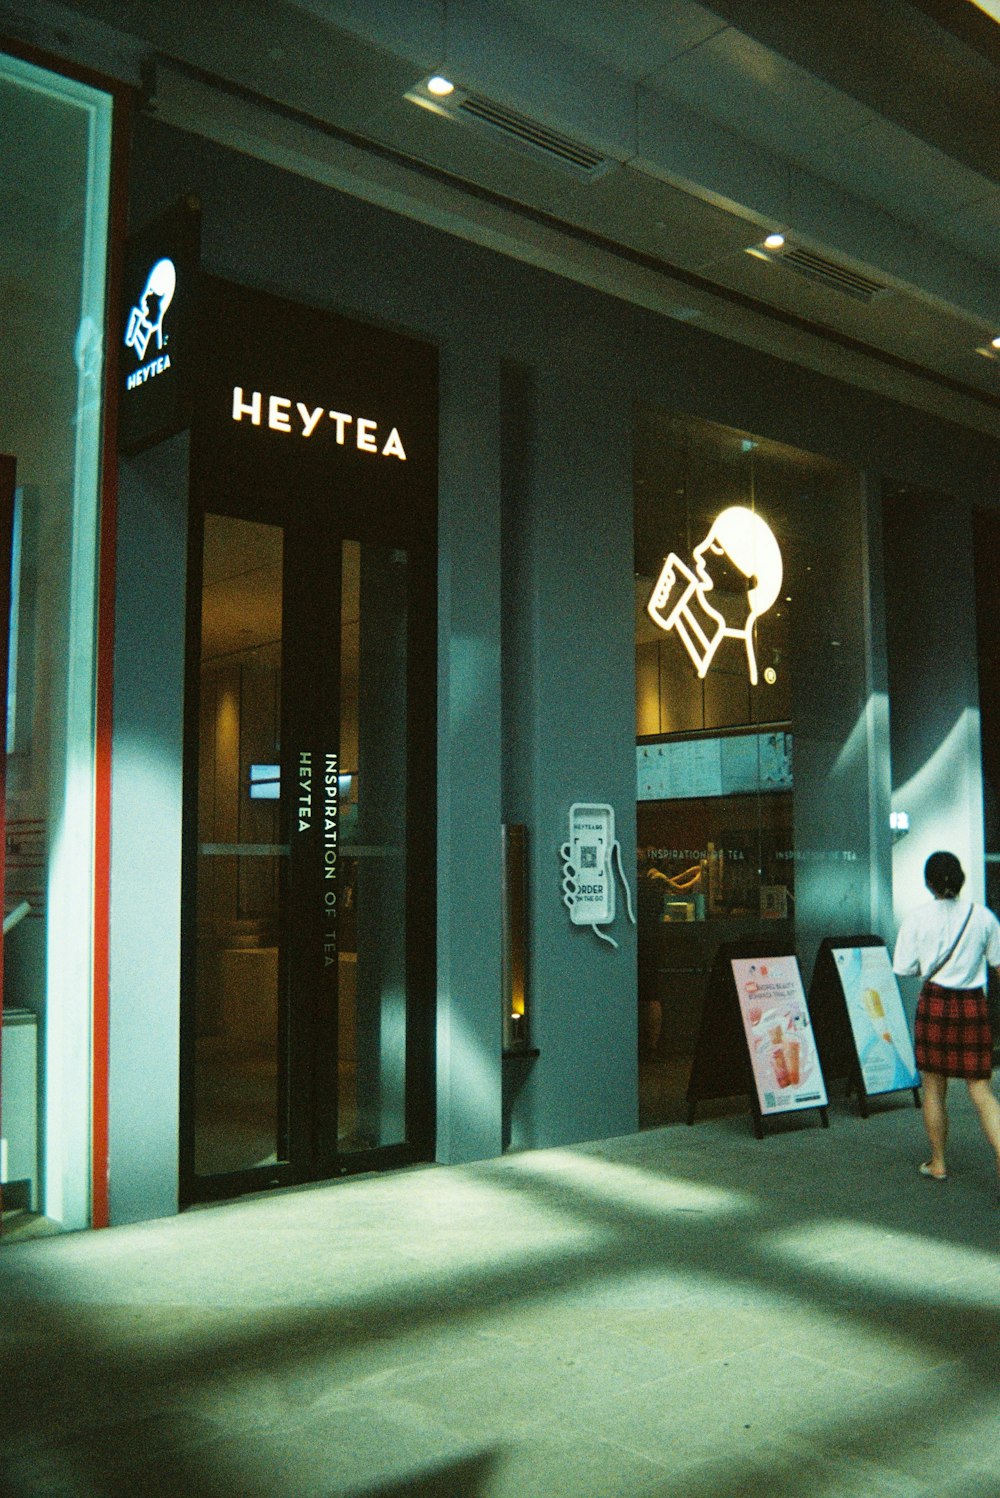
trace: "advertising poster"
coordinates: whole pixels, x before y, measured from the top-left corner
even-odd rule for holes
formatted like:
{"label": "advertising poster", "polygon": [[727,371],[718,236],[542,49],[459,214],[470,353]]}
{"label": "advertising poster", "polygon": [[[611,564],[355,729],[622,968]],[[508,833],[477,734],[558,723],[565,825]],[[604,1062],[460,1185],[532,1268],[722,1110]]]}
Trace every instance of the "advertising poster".
{"label": "advertising poster", "polygon": [[870,1095],[917,1087],[920,1081],[900,993],[887,950],[883,945],[834,949],[833,954],[843,991],[866,1092]]}
{"label": "advertising poster", "polygon": [[761,1113],[765,1115],[827,1105],[828,1100],[798,964],[794,955],[759,959],[733,959],[732,967]]}

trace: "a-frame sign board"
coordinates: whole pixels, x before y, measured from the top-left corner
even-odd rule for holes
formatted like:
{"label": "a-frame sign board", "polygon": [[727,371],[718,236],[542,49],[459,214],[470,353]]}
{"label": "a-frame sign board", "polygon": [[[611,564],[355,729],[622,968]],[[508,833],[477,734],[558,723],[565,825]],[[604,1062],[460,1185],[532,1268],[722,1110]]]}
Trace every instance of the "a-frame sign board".
{"label": "a-frame sign board", "polygon": [[920,1107],[919,1080],[899,993],[884,942],[874,934],[825,937],[819,947],[808,1002],[826,1081],[847,1080],[848,1091],[856,1094],[861,1117],[869,1117],[868,1100],[873,1096],[910,1089],[916,1107]]}
{"label": "a-frame sign board", "polygon": [[764,1138],[764,1118],[807,1108],[818,1108],[823,1127],[828,1127],[827,1097],[796,957],[773,942],[752,939],[720,944],[714,958],[701,1017],[687,1094],[687,1122],[692,1125],[699,1101],[735,1096],[748,1096],[755,1137]]}

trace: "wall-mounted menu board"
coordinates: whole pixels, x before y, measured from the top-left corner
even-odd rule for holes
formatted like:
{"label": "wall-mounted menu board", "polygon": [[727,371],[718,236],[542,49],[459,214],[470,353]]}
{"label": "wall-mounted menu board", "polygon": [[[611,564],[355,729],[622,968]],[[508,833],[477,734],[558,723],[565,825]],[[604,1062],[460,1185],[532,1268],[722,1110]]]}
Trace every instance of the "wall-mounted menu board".
{"label": "wall-mounted menu board", "polygon": [[662,742],[642,743],[637,746],[637,796],[640,801],[675,800],[791,790],[793,782],[792,761],[792,733],[779,730],[769,732],[668,739]]}
{"label": "wall-mounted menu board", "polygon": [[794,955],[763,958],[734,958],[731,964],[761,1116],[783,1113],[805,1108],[826,1108],[828,1099],[798,963]]}
{"label": "wall-mounted menu board", "polygon": [[865,1091],[869,1096],[917,1087],[920,1081],[898,985],[885,945],[831,948],[844,997]]}

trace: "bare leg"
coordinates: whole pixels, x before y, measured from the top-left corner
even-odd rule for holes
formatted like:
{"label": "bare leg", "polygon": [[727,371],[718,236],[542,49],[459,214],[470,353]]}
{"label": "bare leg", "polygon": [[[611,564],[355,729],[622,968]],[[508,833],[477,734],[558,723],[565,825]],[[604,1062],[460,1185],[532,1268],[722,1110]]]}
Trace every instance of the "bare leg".
{"label": "bare leg", "polygon": [[922,1075],[922,1108],[925,1127],[931,1146],[930,1173],[942,1177],[946,1172],[945,1153],[948,1129],[946,1103],[947,1077],[924,1071]]}
{"label": "bare leg", "polygon": [[996,1155],[998,1170],[1000,1172],[1000,1104],[992,1090],[991,1082],[987,1078],[967,1082],[968,1091],[977,1112],[981,1126]]}

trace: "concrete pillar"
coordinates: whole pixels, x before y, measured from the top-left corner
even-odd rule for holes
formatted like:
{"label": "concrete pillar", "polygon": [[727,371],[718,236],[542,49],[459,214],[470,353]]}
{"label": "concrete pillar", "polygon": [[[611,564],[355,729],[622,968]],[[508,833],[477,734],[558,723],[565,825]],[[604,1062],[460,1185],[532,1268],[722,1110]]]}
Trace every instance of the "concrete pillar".
{"label": "concrete pillar", "polygon": [[438,830],[437,1159],[449,1163],[491,1157],[501,1152],[501,803],[500,576],[501,572],[500,371],[496,356],[478,342],[446,346],[441,359],[441,448],[439,509]]}
{"label": "concrete pillar", "polygon": [[179,1018],[183,716],[188,439],[185,434],[122,465],[119,502],[112,814],[110,986],[110,1215],[114,1225],[172,1214],[178,1210]]}
{"label": "concrete pillar", "polygon": [[867,933],[891,936],[891,913],[887,901],[890,853],[884,623],[879,587],[872,596],[866,589],[881,576],[877,488],[872,517],[867,489],[854,474],[842,469],[817,485],[811,513],[802,516],[812,558],[795,616],[793,701],[796,942],[805,984],[810,982],[816,952],[823,937]]}
{"label": "concrete pillar", "polygon": [[931,852],[945,848],[959,856],[968,877],[963,893],[976,900],[984,899],[984,836],[972,526],[970,510],[947,495],[908,490],[892,497],[886,508],[884,529],[891,720],[893,810],[909,813],[911,830],[893,848],[893,898],[896,923],[926,896],[922,867]]}
{"label": "concrete pillar", "polygon": [[590,369],[568,362],[536,372],[527,403],[529,462],[521,465],[522,484],[513,513],[507,515],[506,562],[507,657],[505,671],[508,817],[529,826],[529,980],[532,1042],[541,1050],[537,1061],[515,1063],[530,1069],[512,1104],[512,1147],[546,1146],[629,1132],[637,1127],[637,995],[635,927],[628,922],[620,883],[614,950],[588,928],[572,926],[562,900],[560,846],[568,838],[568,810],[574,801],[609,802],[614,808],[624,867],[634,892],[636,792],[632,484],[632,389],[604,362]]}

